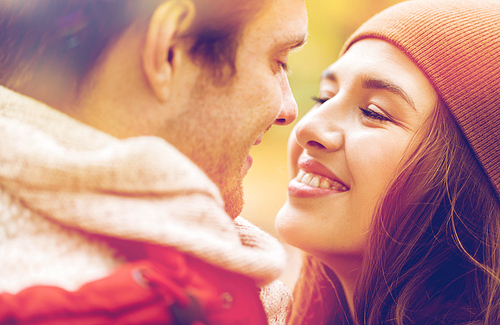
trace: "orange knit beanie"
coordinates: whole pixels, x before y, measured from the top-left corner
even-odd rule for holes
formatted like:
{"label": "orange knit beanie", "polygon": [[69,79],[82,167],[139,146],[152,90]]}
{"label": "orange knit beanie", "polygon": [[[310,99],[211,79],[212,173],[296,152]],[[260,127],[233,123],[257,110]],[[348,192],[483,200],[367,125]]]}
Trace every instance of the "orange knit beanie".
{"label": "orange knit beanie", "polygon": [[397,46],[416,63],[428,78],[453,115],[489,179],[499,198],[500,196],[500,0],[410,0],[398,4],[383,11],[366,22],[347,40],[341,53],[343,53],[355,42],[365,38],[379,38]]}

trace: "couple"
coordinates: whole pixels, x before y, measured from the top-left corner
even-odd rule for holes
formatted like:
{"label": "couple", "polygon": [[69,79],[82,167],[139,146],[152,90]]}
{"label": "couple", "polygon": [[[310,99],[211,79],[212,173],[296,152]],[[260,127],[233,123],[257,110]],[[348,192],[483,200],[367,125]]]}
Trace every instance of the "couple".
{"label": "couple", "polygon": [[411,0],[392,7],[373,17],[348,39],[339,59],[323,72],[317,104],[296,126],[289,139],[291,177],[288,199],[275,221],[278,233],[287,242],[307,252],[290,311],[287,290],[275,280],[284,266],[284,252],[276,241],[238,217],[242,207],[241,180],[252,163],[247,151],[260,142],[269,125],[289,125],[298,112],[285,75],[288,53],[305,42],[307,22],[304,0],[243,1],[227,0],[93,1],[76,1],[52,6],[40,0],[24,6],[15,1],[5,1],[1,12],[1,158],[2,272],[0,303],[0,319],[13,323],[130,324],[361,324],[498,324],[500,320],[500,118],[497,113],[500,105],[500,3],[494,0]]}

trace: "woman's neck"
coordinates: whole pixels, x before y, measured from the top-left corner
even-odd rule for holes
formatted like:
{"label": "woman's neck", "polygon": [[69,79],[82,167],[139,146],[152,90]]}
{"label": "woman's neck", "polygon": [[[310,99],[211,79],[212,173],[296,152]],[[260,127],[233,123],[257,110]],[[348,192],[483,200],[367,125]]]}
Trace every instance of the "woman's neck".
{"label": "woman's neck", "polygon": [[355,312],[354,309],[354,293],[356,288],[356,284],[361,268],[362,262],[362,258],[358,256],[339,256],[329,257],[328,261],[324,262],[335,274],[341,285],[348,305],[350,314],[354,317]]}

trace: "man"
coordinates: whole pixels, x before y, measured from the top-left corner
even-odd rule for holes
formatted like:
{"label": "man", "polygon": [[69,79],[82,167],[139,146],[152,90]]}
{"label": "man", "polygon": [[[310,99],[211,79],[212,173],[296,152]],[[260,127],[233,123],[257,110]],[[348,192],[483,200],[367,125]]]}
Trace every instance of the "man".
{"label": "man", "polygon": [[[304,43],[307,27],[304,0],[150,0],[73,0],[1,0],[0,5],[0,99],[0,196],[2,277],[0,281],[0,319],[32,322],[133,323],[190,323],[198,321],[222,324],[240,321],[250,324],[262,322],[262,306],[255,302],[257,291],[252,287],[267,285],[278,276],[284,264],[284,252],[276,241],[243,220],[236,219],[243,206],[242,179],[251,165],[250,148],[260,142],[264,133],[272,124],[285,125],[295,120],[297,109],[286,78],[286,66],[289,52]],[[285,322],[287,297],[275,296],[263,301],[270,323]]]}

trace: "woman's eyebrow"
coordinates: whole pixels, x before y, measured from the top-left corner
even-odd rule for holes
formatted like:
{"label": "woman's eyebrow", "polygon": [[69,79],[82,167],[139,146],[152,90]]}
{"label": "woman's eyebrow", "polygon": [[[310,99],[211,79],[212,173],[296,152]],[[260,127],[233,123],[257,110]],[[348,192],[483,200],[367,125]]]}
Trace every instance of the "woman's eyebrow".
{"label": "woman's eyebrow", "polygon": [[361,81],[363,88],[374,89],[381,89],[386,90],[400,96],[416,111],[415,105],[413,101],[410,97],[402,88],[395,84],[389,81],[375,78],[363,77]]}
{"label": "woman's eyebrow", "polygon": [[334,72],[329,70],[325,70],[321,75],[321,79],[328,79],[328,80],[336,82],[337,80],[337,78]]}
{"label": "woman's eyebrow", "polygon": [[[365,76],[361,81],[363,88],[372,89],[381,89],[386,90],[398,95],[402,98],[416,111],[416,106],[411,98],[402,88],[395,84],[389,81],[377,78],[373,78]],[[333,71],[329,70],[326,70],[322,73],[321,78],[322,80],[325,79],[335,82],[337,82],[337,77]]]}

